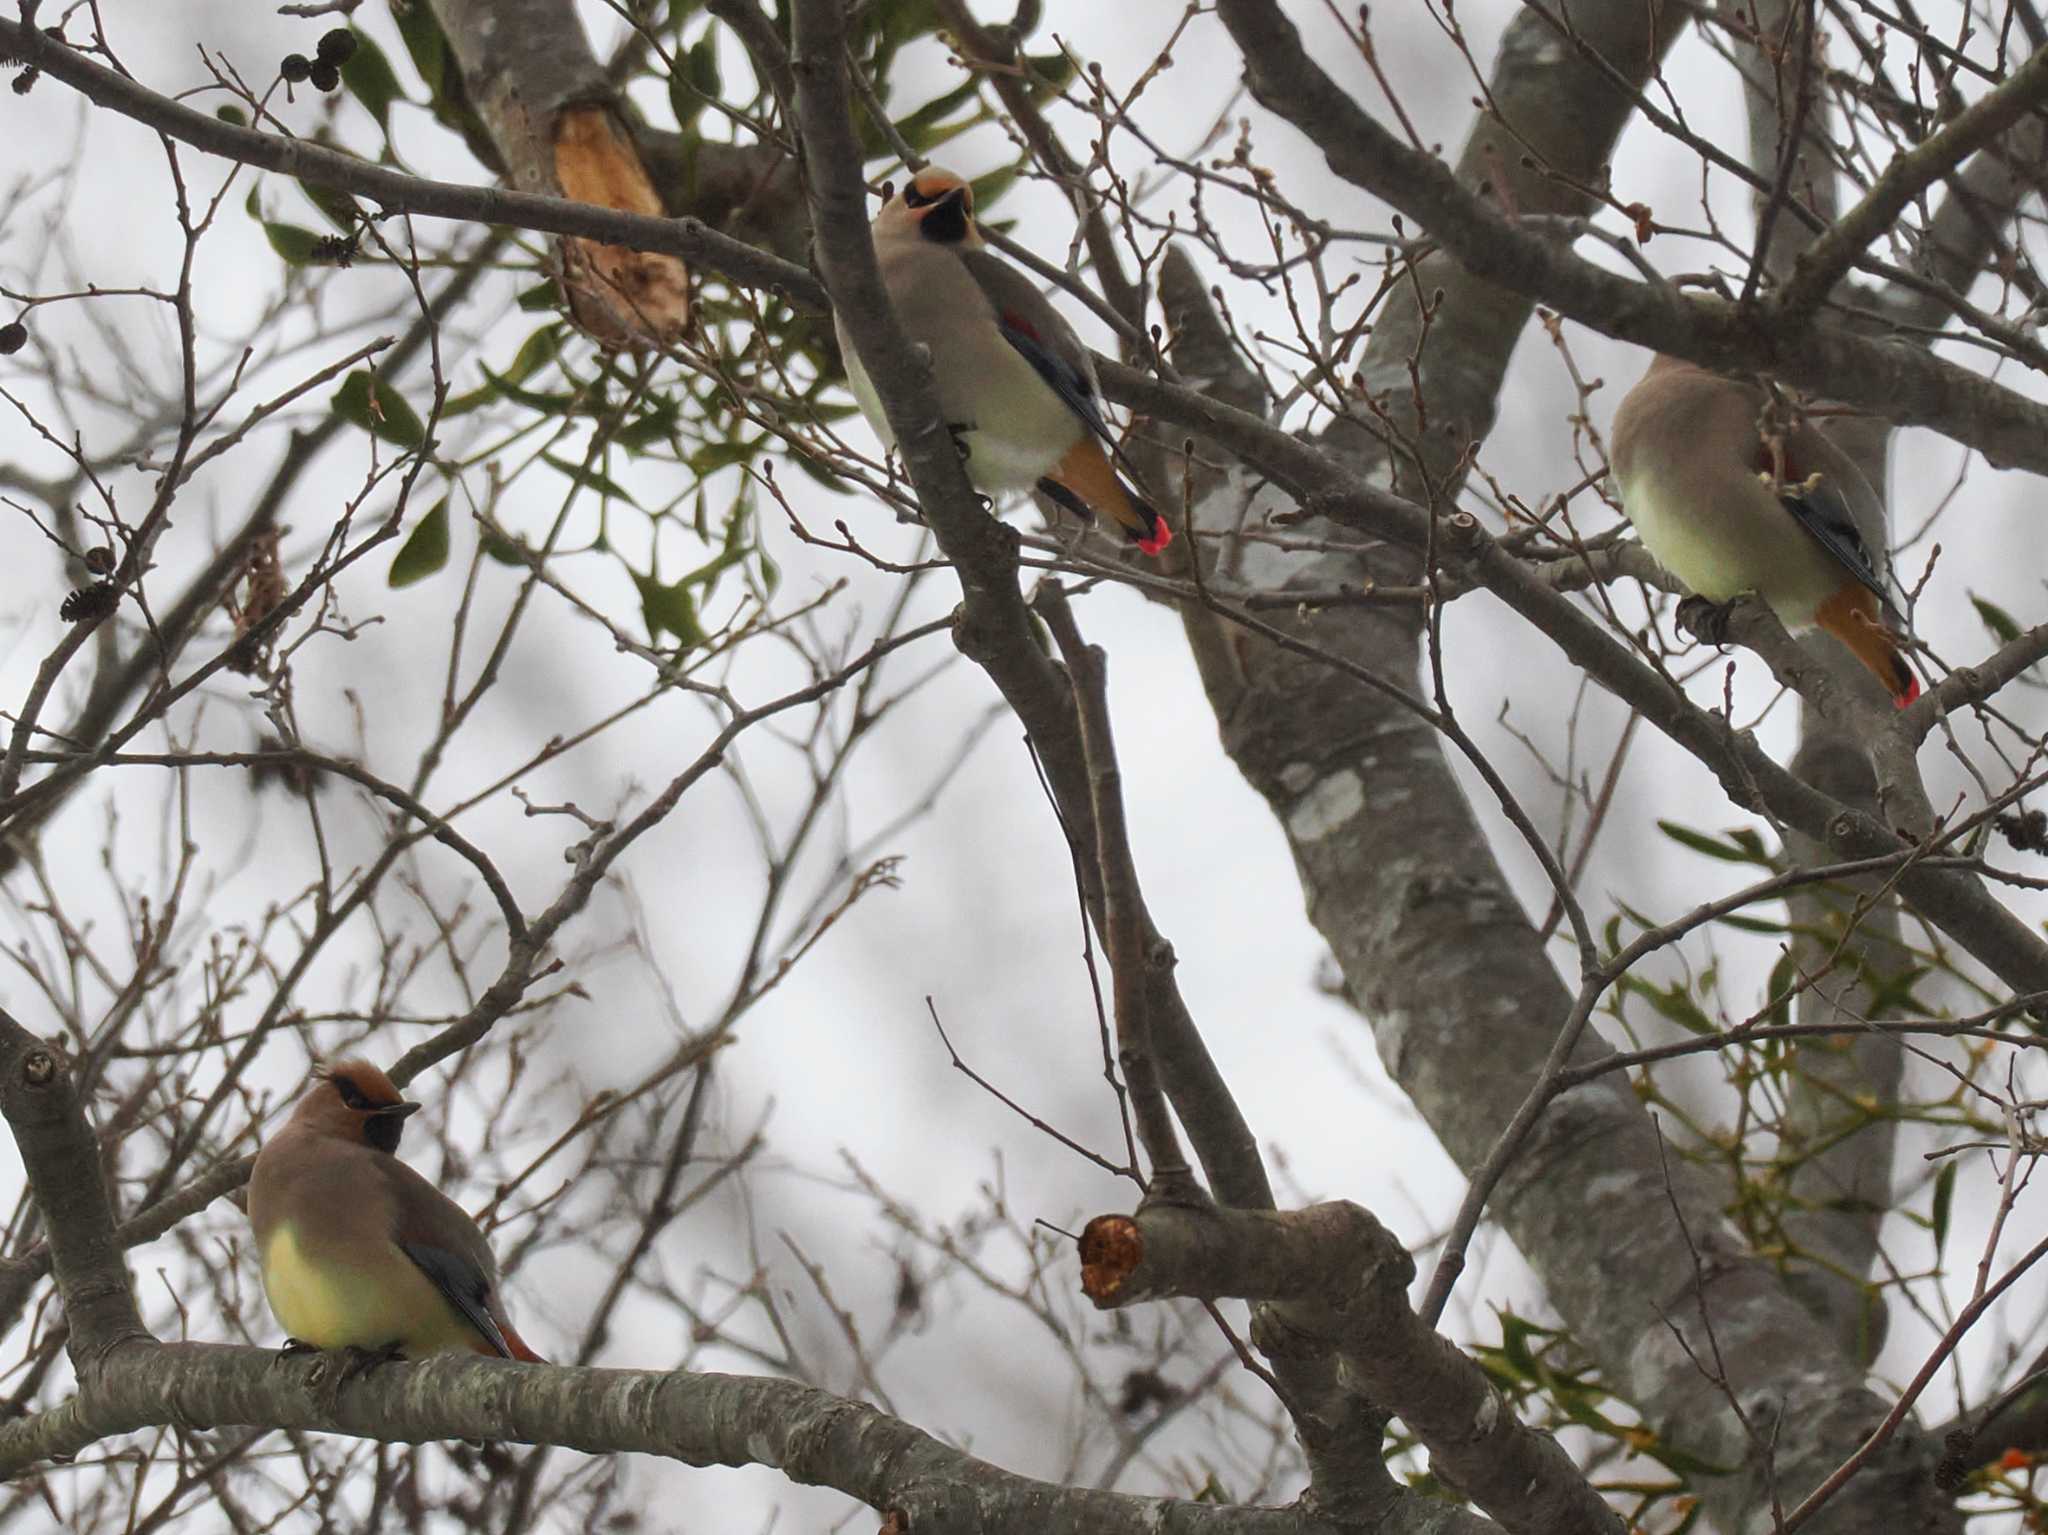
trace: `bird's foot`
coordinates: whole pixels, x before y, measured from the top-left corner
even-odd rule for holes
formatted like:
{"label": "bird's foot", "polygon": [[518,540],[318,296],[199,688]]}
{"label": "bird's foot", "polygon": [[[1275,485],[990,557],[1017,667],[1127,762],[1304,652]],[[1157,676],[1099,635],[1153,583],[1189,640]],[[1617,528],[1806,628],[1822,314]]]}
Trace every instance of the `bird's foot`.
{"label": "bird's foot", "polygon": [[295,1337],[288,1337],[278,1350],[274,1361],[279,1363],[308,1354],[316,1354],[321,1352],[318,1346]]}
{"label": "bird's foot", "polygon": [[351,1345],[341,1350],[343,1362],[336,1384],[337,1388],[368,1373],[379,1366],[402,1360],[404,1356],[400,1344],[395,1341],[377,1348],[365,1348]]}
{"label": "bird's foot", "polygon": [[971,446],[966,440],[966,434],[975,430],[975,423],[971,422],[950,422],[946,425],[960,459],[964,463],[970,460],[972,456]]}
{"label": "bird's foot", "polygon": [[1726,645],[1733,603],[1716,603],[1695,595],[1682,599],[1676,608],[1675,617],[1679,626],[1703,642],[1717,646]]}

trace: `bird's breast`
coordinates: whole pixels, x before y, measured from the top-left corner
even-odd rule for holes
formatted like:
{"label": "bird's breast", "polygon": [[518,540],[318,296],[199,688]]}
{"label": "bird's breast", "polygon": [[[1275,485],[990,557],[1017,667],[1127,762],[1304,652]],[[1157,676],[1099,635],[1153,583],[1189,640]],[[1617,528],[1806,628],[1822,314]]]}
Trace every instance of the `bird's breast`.
{"label": "bird's breast", "polygon": [[1840,585],[1843,574],[1759,479],[1738,471],[1712,478],[1667,478],[1640,469],[1616,477],[1625,512],[1647,552],[1696,595],[1720,603],[1749,592],[1761,596],[1789,628],[1813,624],[1815,607]]}
{"label": "bird's breast", "polygon": [[[1052,470],[1089,428],[1021,353],[1002,335],[989,300],[958,259],[947,252],[918,250],[884,262],[884,277],[905,336],[929,360],[942,414],[965,450],[967,476],[984,492],[996,494],[1033,485]],[[853,393],[885,445],[895,445],[876,392],[847,341],[842,324],[840,332]]]}
{"label": "bird's breast", "polygon": [[416,1358],[447,1349],[479,1351],[482,1340],[411,1260],[389,1241],[371,1244],[375,1249],[350,1257],[311,1249],[300,1240],[291,1221],[280,1221],[260,1254],[264,1285],[273,1312],[291,1337],[324,1349],[352,1347],[375,1350],[396,1344],[407,1357]]}

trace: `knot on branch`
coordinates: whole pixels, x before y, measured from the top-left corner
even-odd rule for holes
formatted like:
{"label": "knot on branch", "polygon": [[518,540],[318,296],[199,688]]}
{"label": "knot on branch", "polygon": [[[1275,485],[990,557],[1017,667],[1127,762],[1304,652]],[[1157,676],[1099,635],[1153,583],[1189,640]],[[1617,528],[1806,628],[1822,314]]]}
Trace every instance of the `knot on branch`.
{"label": "knot on branch", "polygon": [[1444,543],[1449,552],[1461,558],[1468,558],[1477,553],[1485,540],[1484,530],[1478,519],[1469,512],[1457,511],[1443,518],[1440,526]]}
{"label": "knot on branch", "polygon": [[967,660],[983,665],[994,659],[1000,652],[1000,639],[988,626],[975,622],[965,603],[956,608],[952,616],[952,638],[957,650]]}
{"label": "knot on branch", "polygon": [[1305,1313],[1299,1304],[1261,1303],[1252,1309],[1248,1339],[1256,1351],[1275,1364],[1291,1361],[1326,1359],[1333,1352],[1329,1328],[1326,1324],[1311,1328],[1299,1324]]}

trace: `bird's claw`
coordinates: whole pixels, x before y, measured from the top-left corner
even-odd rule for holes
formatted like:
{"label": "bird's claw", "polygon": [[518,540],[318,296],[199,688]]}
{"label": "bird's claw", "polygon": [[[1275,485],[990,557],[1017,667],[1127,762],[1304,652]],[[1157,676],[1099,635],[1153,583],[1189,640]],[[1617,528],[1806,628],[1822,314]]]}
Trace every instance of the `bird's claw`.
{"label": "bird's claw", "polygon": [[1675,617],[1678,624],[1701,641],[1717,646],[1725,645],[1732,612],[1731,603],[1715,603],[1693,594],[1681,600],[1676,609]]}
{"label": "bird's claw", "polygon": [[396,1341],[374,1349],[350,1345],[340,1351],[343,1357],[343,1364],[336,1384],[338,1388],[378,1367],[404,1358],[401,1347]]}
{"label": "bird's claw", "polygon": [[970,460],[972,455],[971,445],[966,441],[966,434],[976,429],[973,422],[947,422],[947,429],[952,439],[960,460],[964,463]]}

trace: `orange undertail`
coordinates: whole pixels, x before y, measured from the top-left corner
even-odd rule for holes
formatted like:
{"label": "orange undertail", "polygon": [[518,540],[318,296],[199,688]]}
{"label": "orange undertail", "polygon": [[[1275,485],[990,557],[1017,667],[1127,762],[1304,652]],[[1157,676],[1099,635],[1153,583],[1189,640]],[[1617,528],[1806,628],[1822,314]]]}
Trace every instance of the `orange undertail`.
{"label": "orange undertail", "polygon": [[1172,542],[1173,532],[1163,517],[1124,485],[1096,438],[1084,435],[1041,482],[1042,487],[1049,482],[1067,493],[1049,492],[1054,499],[1083,514],[1100,513],[1116,523],[1147,554],[1158,555]]}
{"label": "orange undertail", "polygon": [[530,1348],[510,1325],[501,1323],[501,1329],[514,1359],[527,1362],[546,1363],[545,1359]]}
{"label": "orange undertail", "polygon": [[1884,622],[1879,597],[1863,585],[1851,583],[1820,605],[1816,612],[1816,625],[1840,640],[1863,665],[1873,672],[1891,695],[1896,707],[1904,708],[1920,695],[1920,686],[1894,636]]}
{"label": "orange undertail", "polygon": [[507,1346],[508,1354],[502,1354],[493,1341],[480,1334],[473,1334],[470,1348],[472,1352],[489,1357],[507,1357],[526,1362],[545,1363],[549,1362],[529,1347],[511,1325],[500,1317],[493,1317],[494,1321]]}

